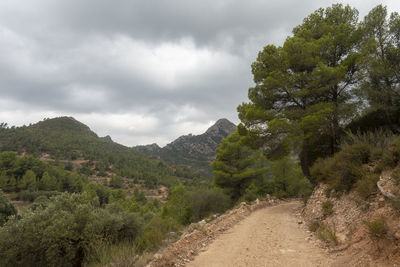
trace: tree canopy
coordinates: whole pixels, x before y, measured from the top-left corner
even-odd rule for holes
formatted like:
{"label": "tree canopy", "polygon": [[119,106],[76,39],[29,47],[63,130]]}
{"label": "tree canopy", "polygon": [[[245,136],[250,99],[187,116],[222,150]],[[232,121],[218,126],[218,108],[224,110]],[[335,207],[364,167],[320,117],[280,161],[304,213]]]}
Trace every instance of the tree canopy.
{"label": "tree canopy", "polygon": [[399,15],[394,12],[388,20],[386,9],[379,5],[371,11],[362,22],[358,22],[358,11],[347,5],[335,4],[330,7],[319,9],[304,19],[303,23],[293,29],[293,35],[287,38],[282,46],[268,45],[261,51],[252,66],[255,86],[249,89],[249,102],[239,105],[238,110],[241,121],[239,132],[248,138],[248,143],[255,147],[262,147],[269,158],[275,159],[283,157],[293,150],[299,152],[302,169],[305,175],[310,176],[309,168],[317,158],[332,155],[339,150],[339,142],[345,126],[365,112],[366,107],[373,105],[378,106],[395,107],[398,96],[398,72],[400,24]]}
{"label": "tree canopy", "polygon": [[223,140],[221,144],[217,149],[217,154],[216,159],[212,164],[214,171],[214,184],[218,187],[222,188],[235,200],[245,194],[246,189],[250,186],[252,182],[256,182],[263,179],[268,169],[265,165],[265,159],[260,150],[254,150],[248,146],[243,141],[244,137],[240,136],[238,132],[236,131]]}

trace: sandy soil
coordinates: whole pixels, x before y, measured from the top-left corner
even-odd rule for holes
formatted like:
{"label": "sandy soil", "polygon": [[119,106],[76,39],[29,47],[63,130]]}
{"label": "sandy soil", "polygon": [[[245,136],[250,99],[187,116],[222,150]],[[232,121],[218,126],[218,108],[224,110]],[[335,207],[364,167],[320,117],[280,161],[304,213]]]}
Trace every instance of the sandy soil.
{"label": "sandy soil", "polygon": [[227,231],[219,236],[208,246],[195,257],[194,261],[187,264],[188,267],[239,266],[294,266],[298,267],[305,266],[337,266],[338,262],[334,255],[328,253],[322,248],[308,241],[308,235],[303,226],[298,224],[299,219],[295,215],[301,205],[299,202],[289,202],[277,206],[264,208],[256,211]]}

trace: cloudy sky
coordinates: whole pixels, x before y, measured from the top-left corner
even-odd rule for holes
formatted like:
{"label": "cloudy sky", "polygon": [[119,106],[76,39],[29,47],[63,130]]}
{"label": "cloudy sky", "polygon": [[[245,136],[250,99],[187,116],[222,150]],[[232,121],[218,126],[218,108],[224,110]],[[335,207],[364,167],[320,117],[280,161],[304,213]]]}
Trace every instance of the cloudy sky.
{"label": "cloudy sky", "polygon": [[[14,126],[33,123],[48,117],[71,116],[86,124],[100,136],[110,135],[115,141],[129,146],[156,142],[161,145],[165,145],[184,133],[200,134],[218,119],[224,117],[238,123],[236,106],[247,99],[247,90],[252,84],[250,65],[264,46],[271,43],[279,45],[289,35],[292,28],[301,23],[302,19],[319,7],[326,7],[337,1],[297,0],[196,0],[84,0],[0,0],[0,121]],[[345,2],[359,9],[361,18],[373,7],[380,3],[386,5],[390,11],[400,11],[399,1],[354,0]]]}

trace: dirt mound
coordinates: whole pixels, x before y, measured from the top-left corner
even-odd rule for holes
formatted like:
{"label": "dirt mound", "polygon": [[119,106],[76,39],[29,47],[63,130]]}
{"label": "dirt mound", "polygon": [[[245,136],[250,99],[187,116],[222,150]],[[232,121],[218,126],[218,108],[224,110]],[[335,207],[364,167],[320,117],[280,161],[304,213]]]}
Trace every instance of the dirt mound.
{"label": "dirt mound", "polygon": [[188,232],[182,236],[180,240],[172,244],[163,251],[154,256],[154,260],[149,263],[147,267],[170,266],[182,266],[194,259],[194,256],[198,254],[203,249],[217,237],[251,214],[254,211],[270,206],[276,205],[282,202],[276,200],[262,201],[256,200],[253,204],[249,205],[242,203],[236,208],[218,217],[207,224],[204,220],[198,223],[190,225],[188,228]]}

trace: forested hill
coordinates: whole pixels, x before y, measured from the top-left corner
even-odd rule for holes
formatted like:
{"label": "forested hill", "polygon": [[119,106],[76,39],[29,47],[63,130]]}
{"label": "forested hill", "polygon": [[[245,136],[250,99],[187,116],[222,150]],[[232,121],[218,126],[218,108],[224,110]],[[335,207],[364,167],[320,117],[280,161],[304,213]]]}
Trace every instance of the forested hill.
{"label": "forested hill", "polygon": [[163,160],[177,165],[183,167],[189,167],[190,169],[199,173],[205,177],[212,177],[212,170],[210,164],[215,158],[216,154],[216,149],[223,139],[236,130],[236,125],[226,119],[220,119],[204,133],[200,135],[192,135],[192,134],[180,136],[179,138],[162,148],[155,144],[133,147],[137,150],[149,155],[154,156]]}
{"label": "forested hill", "polygon": [[150,186],[154,186],[162,181],[175,181],[182,177],[192,178],[194,175],[186,170],[178,169],[157,159],[151,159],[139,152],[130,148],[114,142],[109,138],[100,138],[87,126],[71,117],[60,117],[52,119],[46,119],[35,124],[19,127],[8,127],[4,122],[0,126],[0,151],[14,151],[19,154],[26,153],[34,155],[37,157],[45,157],[51,160],[63,160],[72,161],[81,160],[85,163],[80,164],[78,171],[83,174],[88,175],[105,176],[109,173],[118,175],[136,180],[146,181]]}

